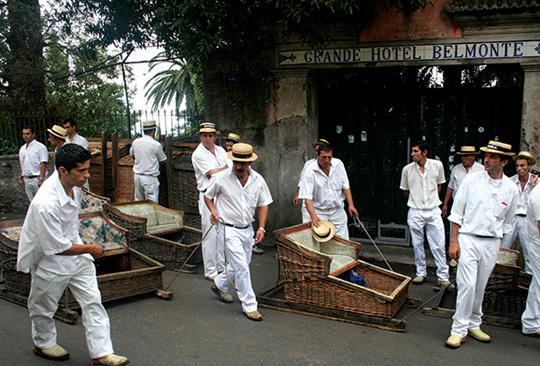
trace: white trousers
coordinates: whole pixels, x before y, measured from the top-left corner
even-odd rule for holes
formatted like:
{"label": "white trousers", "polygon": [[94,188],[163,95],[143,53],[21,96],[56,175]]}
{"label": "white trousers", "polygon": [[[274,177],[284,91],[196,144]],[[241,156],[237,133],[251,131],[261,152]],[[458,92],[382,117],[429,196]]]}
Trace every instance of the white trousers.
{"label": "white trousers", "polygon": [[[345,208],[340,207],[340,208],[329,209],[325,210],[315,209],[316,214],[321,220],[325,220],[329,221],[335,225],[336,231],[336,235],[349,241],[349,233],[347,225],[347,214],[344,209]],[[308,220],[311,221],[311,218]]]}
{"label": "white trousers", "polygon": [[134,174],[135,194],[135,201],[150,200],[154,202],[159,204],[159,187],[160,185],[158,177],[136,174]]}
{"label": "white trousers", "polygon": [[50,272],[39,267],[32,271],[31,291],[28,300],[28,307],[32,324],[33,343],[42,350],[54,346],[57,342],[57,333],[53,317],[58,307],[58,303],[67,286],[70,289],[81,307],[82,313],[82,321],[85,331],[87,345],[91,358],[99,358],[114,352],[110,336],[110,329],[109,318],[105,309],[101,303],[101,294],[98,288],[95,266],[88,258],[80,257],[75,275],[60,275]]}
{"label": "white trousers", "polygon": [[304,223],[311,222],[312,221],[308,211],[305,205],[305,201],[303,199],[302,201],[302,205],[301,209],[302,217],[302,223]]}
{"label": "white trousers", "polygon": [[222,246],[218,241],[216,235],[216,228],[211,222],[211,213],[204,200],[204,193],[200,193],[199,202],[199,213],[201,217],[202,236],[206,235],[202,242],[202,251],[205,277],[212,277],[225,269],[225,260]]}
{"label": "white trousers", "polygon": [[27,178],[23,177],[24,186],[25,188],[25,192],[30,202],[32,201],[39,188],[38,179],[39,178]]}
{"label": "white trousers", "polygon": [[540,246],[533,243],[531,243],[529,252],[532,271],[533,275],[530,286],[526,304],[526,308],[521,318],[522,322],[522,332],[529,334],[540,332]]}
{"label": "white trousers", "polygon": [[512,227],[512,233],[505,234],[502,240],[501,246],[502,248],[511,249],[517,236],[519,235],[520,244],[522,249],[525,263],[525,271],[528,273],[532,273],[532,270],[529,255],[529,244],[527,224],[527,216],[517,216],[517,215],[513,218]]}
{"label": "white trousers", "polygon": [[481,238],[473,235],[465,234],[458,234],[458,241],[460,249],[460,254],[458,262],[456,282],[458,291],[456,305],[456,309],[451,330],[451,334],[457,335],[464,338],[467,334],[469,330],[479,329],[482,322],[482,305],[485,289],[489,278],[495,266],[500,245],[500,239],[496,238]]}
{"label": "white trousers", "polygon": [[407,221],[411,234],[411,239],[415,257],[416,275],[426,277],[427,273],[424,245],[424,228],[426,233],[429,246],[434,258],[437,269],[436,273],[439,281],[449,281],[449,268],[446,261],[445,238],[444,226],[441,215],[441,211],[438,207],[430,210],[421,210],[410,208],[408,212],[408,217]]}
{"label": "white trousers", "polygon": [[217,230],[218,241],[223,241],[225,231],[226,244],[225,248],[227,255],[227,270],[219,274],[214,281],[216,285],[221,291],[228,292],[231,285],[230,280],[233,282],[237,290],[238,299],[242,302],[242,310],[247,313],[257,310],[257,303],[255,294],[253,290],[252,285],[249,265],[252,257],[252,248],[254,244],[254,233],[251,225],[245,229],[239,229],[219,224]]}

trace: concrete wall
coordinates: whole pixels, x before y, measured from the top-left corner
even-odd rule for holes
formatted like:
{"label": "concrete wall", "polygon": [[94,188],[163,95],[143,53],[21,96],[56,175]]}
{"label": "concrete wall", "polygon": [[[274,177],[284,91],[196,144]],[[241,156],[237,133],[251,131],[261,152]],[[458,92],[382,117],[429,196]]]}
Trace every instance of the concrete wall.
{"label": "concrete wall", "polygon": [[23,188],[18,183],[18,178],[20,170],[18,155],[9,155],[5,156],[0,156],[0,183],[0,213],[5,214],[9,213],[16,214],[22,214],[26,213],[29,203],[29,201]]}

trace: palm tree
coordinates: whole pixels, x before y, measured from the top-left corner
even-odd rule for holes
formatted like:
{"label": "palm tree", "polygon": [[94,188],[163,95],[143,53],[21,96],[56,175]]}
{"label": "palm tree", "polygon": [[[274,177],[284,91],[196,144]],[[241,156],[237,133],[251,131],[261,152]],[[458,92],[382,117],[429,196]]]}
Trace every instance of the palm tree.
{"label": "palm tree", "polygon": [[150,60],[149,67],[150,72],[158,65],[167,62],[171,64],[168,69],[157,73],[151,77],[145,85],[145,89],[150,85],[149,89],[144,95],[149,99],[154,99],[151,108],[155,111],[168,105],[174,101],[176,114],[179,115],[181,105],[184,99],[186,100],[186,110],[188,117],[194,117],[198,111],[197,94],[195,85],[197,77],[197,73],[192,72],[189,67],[183,59],[167,59],[167,61],[162,60],[167,57],[166,52],[161,52]]}

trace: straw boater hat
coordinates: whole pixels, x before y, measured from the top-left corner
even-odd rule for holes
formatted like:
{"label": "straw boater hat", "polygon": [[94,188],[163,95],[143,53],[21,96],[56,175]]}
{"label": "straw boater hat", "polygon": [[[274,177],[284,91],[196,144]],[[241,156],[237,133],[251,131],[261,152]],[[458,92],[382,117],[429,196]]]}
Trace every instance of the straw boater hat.
{"label": "straw boater hat", "polygon": [[226,139],[226,141],[233,141],[237,143],[241,142],[240,141],[240,136],[236,134],[232,133],[229,133]]}
{"label": "straw boater hat", "polygon": [[520,151],[517,155],[513,156],[513,160],[516,161],[519,159],[525,159],[529,161],[530,165],[534,165],[536,164],[536,160],[529,152],[525,151]]}
{"label": "straw boater hat", "polygon": [[512,156],[516,155],[510,150],[512,149],[512,145],[493,140],[490,140],[487,146],[485,147],[481,147],[480,150],[484,152],[487,152],[499,155]]}
{"label": "straw boater hat", "polygon": [[253,149],[251,145],[243,143],[238,143],[233,146],[233,150],[226,154],[228,158],[234,161],[246,162],[250,162],[255,161],[258,157],[254,152],[253,154]]}
{"label": "straw boater hat", "polygon": [[216,129],[216,127],[214,123],[210,122],[202,122],[200,125],[200,130],[199,128],[198,134],[203,133],[212,133],[212,132],[217,134],[219,133]]}
{"label": "straw boater hat", "polygon": [[150,130],[155,129],[157,128],[156,123],[155,121],[151,120],[152,121],[147,121],[143,122],[143,130]]}
{"label": "straw boater hat", "polygon": [[56,125],[52,125],[54,126],[50,129],[47,129],[48,132],[54,136],[58,138],[66,140],[67,132],[63,127]]}
{"label": "straw boater hat", "polygon": [[312,235],[316,241],[322,242],[326,242],[333,238],[335,234],[335,228],[334,224],[328,221],[319,221],[319,225],[318,227],[312,226]]}
{"label": "straw boater hat", "polygon": [[329,145],[330,147],[330,143],[327,140],[323,139],[318,139],[317,141],[312,143],[312,147],[315,148],[319,145],[324,144]]}
{"label": "straw boater hat", "polygon": [[478,150],[477,152],[475,146],[462,146],[460,151],[459,151],[455,154],[462,155],[476,155],[480,153]]}

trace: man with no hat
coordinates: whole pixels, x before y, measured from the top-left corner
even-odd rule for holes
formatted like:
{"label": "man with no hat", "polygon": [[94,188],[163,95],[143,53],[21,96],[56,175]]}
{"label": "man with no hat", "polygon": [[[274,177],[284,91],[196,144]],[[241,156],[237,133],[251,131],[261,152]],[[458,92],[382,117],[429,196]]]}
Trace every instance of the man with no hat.
{"label": "man with no hat", "polygon": [[58,149],[55,160],[56,170],[50,178],[45,181],[31,203],[21,231],[17,261],[17,270],[26,273],[30,272],[32,277],[30,293],[28,299],[28,307],[32,324],[33,350],[38,356],[57,361],[69,359],[69,353],[57,343],[57,335],[53,317],[58,307],[58,303],[66,288],[70,289],[81,307],[88,349],[94,365],[126,365],[129,361],[124,357],[114,355],[110,334],[109,316],[102,305],[93,259],[103,256],[104,250],[99,244],[83,244],[78,231],[79,223],[78,216],[80,209],[80,188],[89,177],[90,155],[89,151],[76,144],[66,144]]}
{"label": "man with no hat", "polygon": [[155,136],[157,127],[155,121],[147,121],[143,123],[143,130],[144,136],[133,141],[130,151],[130,153],[134,158],[135,162],[133,168],[134,173],[135,197],[135,201],[146,200],[151,200],[156,203],[159,203],[159,187],[160,163],[164,162],[167,158],[160,143],[155,140]]}
{"label": "man with no hat", "polygon": [[531,267],[532,277],[526,304],[526,308],[521,318],[522,324],[522,334],[529,336],[540,337],[540,188],[536,184],[530,193],[527,206],[527,214],[526,219],[527,223],[528,245],[528,254],[530,269]]}
{"label": "man with no hat", "polygon": [[[77,133],[77,124],[74,118],[69,118],[64,121],[64,128],[67,133],[66,139],[66,143],[74,143],[79,145],[88,150],[89,150],[89,145],[88,140]],[[90,189],[90,188],[88,179],[83,188]]]}
{"label": "man with no hat", "polygon": [[333,159],[333,148],[327,143],[320,143],[316,152],[316,161],[307,166],[301,181],[299,196],[300,199],[304,199],[307,211],[311,219],[313,226],[318,227],[319,221],[324,220],[332,222],[336,228],[336,235],[348,240],[349,236],[347,224],[347,214],[344,209],[344,201],[347,199],[349,215],[359,216],[354,204],[348,178],[344,165],[340,161]]}
{"label": "man with no hat", "polygon": [[27,197],[31,201],[44,181],[47,173],[48,153],[47,149],[45,145],[35,140],[35,132],[32,126],[28,126],[22,128],[22,134],[25,144],[21,147],[19,151],[20,171],[18,181],[20,186],[24,187]]}
{"label": "man with no hat", "polygon": [[412,144],[411,152],[412,162],[403,168],[400,187],[403,191],[409,208],[407,221],[411,234],[411,239],[415,257],[416,275],[411,283],[419,285],[425,282],[427,274],[424,245],[424,230],[427,236],[428,242],[437,267],[438,286],[450,285],[449,278],[449,268],[446,261],[445,246],[445,235],[444,226],[441,215],[439,194],[442,184],[446,182],[442,163],[438,160],[426,158],[430,149],[428,142],[418,141]]}
{"label": "man with no hat", "polygon": [[453,225],[449,256],[458,262],[456,282],[458,291],[455,312],[450,336],[446,342],[446,346],[454,349],[460,347],[467,335],[481,342],[489,343],[492,338],[480,329],[482,321],[482,303],[487,282],[496,262],[503,235],[511,231],[511,226],[518,200],[518,191],[515,184],[503,174],[503,168],[507,165],[509,157],[514,155],[511,145],[493,140],[480,149],[485,152],[484,171],[470,174],[464,180],[456,195],[449,219]]}
{"label": "man with no hat", "polygon": [[[212,223],[217,224],[217,239],[223,242],[228,261],[226,271],[220,273],[215,279],[212,288],[221,301],[228,303],[233,302],[232,297],[227,291],[233,282],[242,305],[243,312],[250,320],[259,321],[263,318],[258,311],[256,298],[252,286],[249,267],[253,245],[262,242],[266,232],[265,227],[268,215],[268,207],[272,202],[271,194],[263,177],[252,169],[250,164],[258,158],[250,144],[239,143],[234,145],[233,150],[226,155],[233,161],[233,168],[215,174],[205,193],[205,201],[211,213]],[[256,210],[258,213],[259,227],[254,235],[252,224]]]}
{"label": "man with no hat", "polygon": [[519,235],[519,240],[523,253],[525,264],[525,271],[532,274],[532,269],[529,257],[529,238],[527,228],[527,203],[531,190],[536,184],[538,176],[534,174],[530,173],[531,167],[536,164],[536,160],[528,151],[521,151],[513,157],[516,164],[517,174],[510,178],[514,183],[518,189],[519,195],[518,203],[512,225],[512,231],[503,237],[501,245],[502,248],[511,249],[517,236]]}
{"label": "man with no hat", "polygon": [[223,253],[223,249],[218,246],[216,235],[216,231],[211,222],[211,213],[205,203],[204,195],[210,183],[211,178],[216,174],[229,168],[227,164],[227,154],[224,149],[214,144],[218,132],[214,123],[208,122],[202,122],[198,134],[201,142],[194,151],[192,157],[192,162],[194,169],[197,182],[197,187],[199,191],[199,212],[201,216],[201,223],[203,235],[202,248],[204,267],[204,274],[207,279],[212,280],[221,272],[225,269],[225,261]]}

